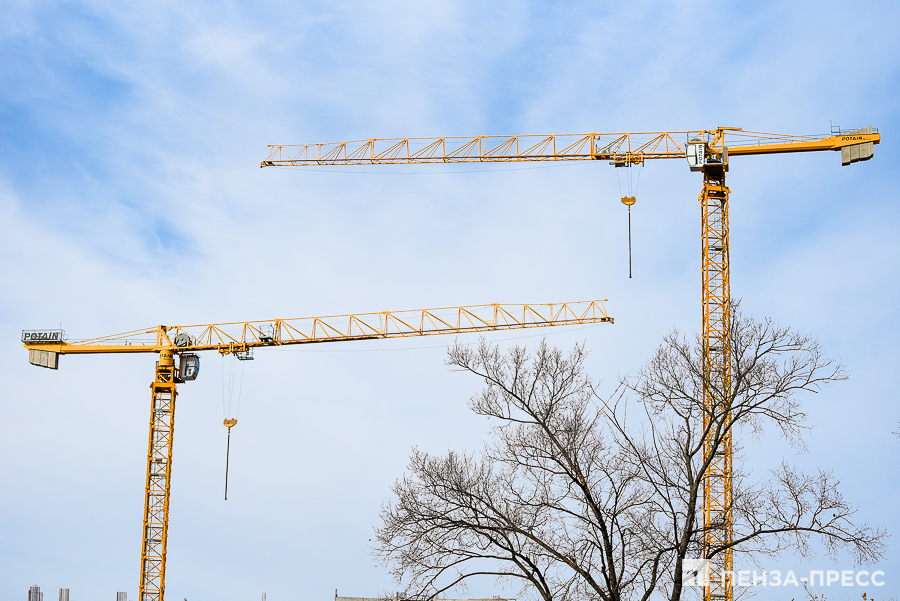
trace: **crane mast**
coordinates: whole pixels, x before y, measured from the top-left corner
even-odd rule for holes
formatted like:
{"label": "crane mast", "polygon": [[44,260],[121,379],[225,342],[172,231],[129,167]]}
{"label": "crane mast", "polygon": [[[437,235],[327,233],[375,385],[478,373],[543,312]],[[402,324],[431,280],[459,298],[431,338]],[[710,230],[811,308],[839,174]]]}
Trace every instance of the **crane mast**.
{"label": "crane mast", "polygon": [[[799,136],[747,131],[737,128],[672,132],[602,133],[525,136],[482,136],[466,137],[370,139],[323,144],[269,145],[269,153],[259,166],[294,166],[474,163],[497,163],[527,161],[604,160],[617,167],[626,167],[653,159],[686,159],[691,171],[702,172],[703,186],[699,199],[701,207],[702,326],[704,365],[704,458],[703,539],[705,556],[709,561],[709,577],[704,589],[704,601],[731,601],[733,597],[732,442],[730,423],[731,367],[731,320],[729,224],[729,194],[725,179],[730,157],[832,150],[840,152],[842,165],[868,160],[874,155],[874,145],[881,143],[878,130],[871,127],[843,132],[839,128],[826,135]],[[726,136],[734,141],[726,145]]]}
{"label": "crane mast", "polygon": [[69,342],[63,330],[23,330],[22,339],[32,365],[58,370],[60,354],[158,353],[154,379],[151,385],[151,405],[145,491],[139,595],[140,601],[163,601],[165,592],[166,556],[177,385],[195,379],[199,372],[199,352],[213,350],[246,358],[254,348],[356,340],[368,340],[562,326],[613,323],[605,310],[604,300],[543,304],[492,304],[406,311],[388,311],[320,317],[176,326],[159,326],[85,340]]}
{"label": "crane mast", "polygon": [[142,533],[141,572],[139,594],[140,601],[163,600],[165,585],[166,550],[168,534],[168,523],[173,445],[177,372],[174,361],[174,352],[170,349],[160,351],[153,381],[151,385],[151,409],[145,490],[145,501]]}
{"label": "crane mast", "polygon": [[704,484],[704,549],[709,562],[708,579],[704,592],[704,601],[730,601],[732,594],[733,553],[731,543],[733,539],[732,520],[732,428],[721,429],[722,424],[730,424],[729,406],[731,354],[729,235],[729,189],[725,186],[726,158],[721,161],[708,163],[703,168],[703,188],[700,196],[702,231],[702,317],[704,368],[704,460],[708,462]]}

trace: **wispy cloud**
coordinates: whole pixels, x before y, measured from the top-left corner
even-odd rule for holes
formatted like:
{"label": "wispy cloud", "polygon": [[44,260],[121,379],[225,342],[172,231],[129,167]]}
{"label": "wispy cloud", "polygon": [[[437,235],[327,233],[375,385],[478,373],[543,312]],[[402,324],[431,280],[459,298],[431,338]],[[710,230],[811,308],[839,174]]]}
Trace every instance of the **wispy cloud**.
{"label": "wispy cloud", "polygon": [[[818,422],[867,436],[896,422],[891,383],[864,337],[897,338],[893,306],[898,287],[893,227],[897,157],[890,136],[897,121],[898,41],[882,29],[899,19],[894,3],[518,2],[191,3],[9,2],[0,21],[0,246],[2,405],[15,436],[0,437],[6,485],[1,489],[0,596],[14,598],[32,584],[72,587],[74,599],[136,590],[150,357],[65,357],[58,374],[28,368],[17,338],[21,328],[58,325],[85,337],[160,323],[255,319],[488,302],[540,302],[609,297],[615,327],[553,334],[560,344],[587,338],[597,378],[635,370],[670,327],[692,331],[700,325],[698,180],[682,163],[646,164],[633,210],[635,279],[627,280],[627,230],[615,171],[599,164],[530,169],[386,167],[378,172],[259,169],[267,144],[323,142],[374,137],[674,129],[727,126],[815,134],[835,125],[880,127],[885,136],[872,162],[841,169],[835,154],[735,160],[732,170],[733,291],[750,311],[801,324],[839,346],[854,383],[824,400]],[[390,353],[268,353],[249,365],[246,406],[233,455],[235,501],[219,502],[222,432],[220,357],[209,356],[198,381],[181,389],[168,587],[176,597],[272,595],[327,598],[335,587],[348,594],[371,595],[392,585],[366,556],[369,529],[412,444],[432,444],[437,449],[478,445],[482,425],[465,413],[465,400],[479,385],[444,372],[440,349]],[[878,498],[894,498],[896,487],[855,454],[859,470],[847,476]],[[868,520],[898,528],[892,509],[859,496]],[[825,443],[807,457],[812,465],[835,461],[838,452]],[[877,453],[894,458],[897,448],[877,439]],[[89,566],[59,546],[96,559]],[[472,596],[494,595],[489,582]]]}

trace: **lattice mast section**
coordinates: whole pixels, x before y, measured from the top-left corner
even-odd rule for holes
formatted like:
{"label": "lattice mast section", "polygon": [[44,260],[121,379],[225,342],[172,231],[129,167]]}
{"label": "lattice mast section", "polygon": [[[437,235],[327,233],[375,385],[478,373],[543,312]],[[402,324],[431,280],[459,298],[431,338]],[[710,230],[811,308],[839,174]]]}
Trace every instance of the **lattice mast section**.
{"label": "lattice mast section", "polygon": [[140,588],[139,595],[140,601],[162,601],[165,588],[165,570],[172,459],[176,389],[176,373],[173,350],[162,350],[159,355],[155,379],[151,386],[151,411],[144,512]]}
{"label": "lattice mast section", "polygon": [[[732,516],[732,444],[730,422],[730,295],[728,189],[725,185],[725,165],[707,166],[704,170],[704,184],[700,199],[702,210],[702,251],[703,341],[705,378],[704,457],[711,459],[704,483],[704,555],[710,559],[709,582],[704,591],[704,601],[731,601],[733,594],[733,558],[730,544],[733,539]],[[711,558],[713,550],[724,549]]]}

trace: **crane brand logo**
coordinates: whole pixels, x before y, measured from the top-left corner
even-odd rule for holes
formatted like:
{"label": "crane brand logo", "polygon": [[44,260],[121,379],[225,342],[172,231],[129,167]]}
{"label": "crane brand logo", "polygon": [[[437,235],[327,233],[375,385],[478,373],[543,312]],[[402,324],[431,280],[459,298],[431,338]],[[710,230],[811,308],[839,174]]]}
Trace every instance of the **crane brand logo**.
{"label": "crane brand logo", "polygon": [[63,334],[61,330],[56,330],[54,331],[23,331],[22,336],[22,342],[62,342]]}
{"label": "crane brand logo", "polygon": [[864,140],[864,136],[843,136],[841,141],[849,141]]}

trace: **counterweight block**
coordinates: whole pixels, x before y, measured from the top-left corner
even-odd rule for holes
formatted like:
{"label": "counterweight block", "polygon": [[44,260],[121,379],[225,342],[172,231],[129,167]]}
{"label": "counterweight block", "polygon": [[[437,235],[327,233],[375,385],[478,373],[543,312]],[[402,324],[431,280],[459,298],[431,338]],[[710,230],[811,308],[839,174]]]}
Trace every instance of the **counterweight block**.
{"label": "counterweight block", "polygon": [[[845,146],[841,148],[841,154],[842,166],[844,166],[857,162],[870,160],[874,155],[874,142],[867,142],[850,146]],[[873,126],[868,127],[860,129],[851,133],[864,134],[873,134]]]}

